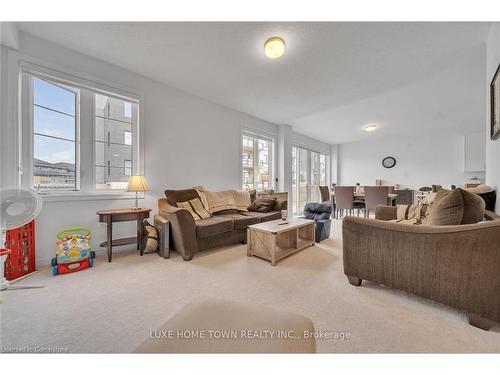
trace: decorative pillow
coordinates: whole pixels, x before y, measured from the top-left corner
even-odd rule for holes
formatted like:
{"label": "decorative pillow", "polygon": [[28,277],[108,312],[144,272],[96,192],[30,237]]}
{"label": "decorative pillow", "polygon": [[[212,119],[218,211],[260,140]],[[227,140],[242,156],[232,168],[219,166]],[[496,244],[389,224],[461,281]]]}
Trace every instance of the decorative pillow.
{"label": "decorative pillow", "polygon": [[248,211],[248,207],[250,206],[251,202],[250,193],[247,191],[243,191],[233,190],[233,193],[235,201],[237,208],[238,211]]}
{"label": "decorative pillow", "polygon": [[472,224],[480,222],[484,218],[485,208],[485,201],[478,195],[474,193],[458,188],[460,189],[455,189],[461,191],[463,199],[464,209],[463,218],[462,216],[461,224]]}
{"label": "decorative pillow", "polygon": [[444,189],[443,189],[438,192],[427,221],[429,225],[441,226],[442,225],[457,225],[461,224],[464,213],[464,203],[461,189],[456,189],[447,193],[442,193]]}
{"label": "decorative pillow", "polygon": [[145,229],[147,234],[146,239],[146,243],[144,247],[144,253],[152,253],[157,251],[158,249],[158,230],[156,226],[151,225],[148,221],[149,220],[144,220],[143,223]]}
{"label": "decorative pillow", "polygon": [[256,212],[260,212],[264,213],[272,211],[274,207],[276,200],[275,198],[256,198],[254,202],[248,207],[248,211]]}
{"label": "decorative pillow", "polygon": [[200,199],[196,198],[197,199],[193,199],[186,202],[178,202],[177,205],[180,209],[181,208],[188,210],[189,212],[193,217],[195,221],[211,217],[210,213],[204,208]]}

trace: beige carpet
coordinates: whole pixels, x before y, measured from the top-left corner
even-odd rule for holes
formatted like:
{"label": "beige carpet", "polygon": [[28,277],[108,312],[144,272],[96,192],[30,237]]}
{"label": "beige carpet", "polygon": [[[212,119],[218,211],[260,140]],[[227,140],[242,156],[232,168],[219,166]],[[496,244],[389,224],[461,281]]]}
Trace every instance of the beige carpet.
{"label": "beige carpet", "polygon": [[310,317],[318,330],[351,332],[352,338],[343,341],[331,339],[318,341],[318,351],[355,353],[374,352],[500,352],[500,326],[489,332],[482,331],[467,324],[465,314],[450,308],[380,286],[364,282],[362,287],[351,286],[343,275],[340,230],[340,222],[333,224],[334,238],[291,256],[273,267],[267,262],[254,257],[246,257],[246,246],[236,246],[197,254],[191,262],[184,262],[176,253],[167,261],[154,254],[141,257],[130,251],[118,253],[109,264],[102,255],[98,257],[95,268],[69,275],[53,277],[47,268],[19,284],[46,284],[44,289],[9,291],[2,293],[1,316],[1,346],[5,348],[14,347],[53,347],[66,348],[71,352],[129,352],[182,306],[197,296],[214,296],[276,307]]}

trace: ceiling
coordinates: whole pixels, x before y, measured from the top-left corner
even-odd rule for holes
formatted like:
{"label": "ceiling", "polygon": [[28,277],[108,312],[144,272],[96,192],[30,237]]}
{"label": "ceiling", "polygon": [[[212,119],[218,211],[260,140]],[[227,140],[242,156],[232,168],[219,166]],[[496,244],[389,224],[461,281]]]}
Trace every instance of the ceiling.
{"label": "ceiling", "polygon": [[[410,134],[415,131],[416,115],[419,127],[434,129],[436,121],[445,128],[471,128],[484,117],[484,46],[490,23],[341,23],[337,22],[301,23],[130,23],[48,23],[17,23],[18,27],[23,31],[123,67],[174,87],[276,124],[291,124],[295,131],[331,143],[343,143],[395,133]],[[282,58],[271,60],[264,57],[263,44],[266,39],[278,35],[286,41],[286,51]],[[364,133],[361,128],[368,122],[380,123],[380,132]]]}

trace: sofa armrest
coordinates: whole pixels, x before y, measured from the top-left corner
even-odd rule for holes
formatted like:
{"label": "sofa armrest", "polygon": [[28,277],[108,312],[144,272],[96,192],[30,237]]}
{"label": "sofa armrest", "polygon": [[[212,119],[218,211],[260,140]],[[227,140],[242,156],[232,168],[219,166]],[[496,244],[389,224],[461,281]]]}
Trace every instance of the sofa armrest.
{"label": "sofa armrest", "polygon": [[162,198],[158,200],[159,214],[170,222],[170,240],[175,250],[182,255],[183,259],[187,261],[192,259],[193,254],[197,251],[196,229],[194,220],[191,214],[187,210],[172,206],[168,202],[166,198]]}
{"label": "sofa armrest", "polygon": [[500,220],[500,216],[491,211],[487,210],[485,210],[485,219],[490,220]]}
{"label": "sofa armrest", "polygon": [[354,279],[368,280],[442,303],[500,323],[500,246],[500,221],[490,221],[467,225],[447,226],[412,225],[353,217],[346,217],[343,221],[343,257],[344,273]]}
{"label": "sofa armrest", "polygon": [[154,215],[154,224],[159,231],[158,236],[159,237],[158,242],[159,255],[166,259],[170,257],[170,248],[169,243],[170,233],[170,224],[168,220],[164,217],[160,215]]}
{"label": "sofa armrest", "polygon": [[375,214],[375,218],[378,220],[388,221],[397,219],[397,207],[392,206],[378,205],[376,207]]}

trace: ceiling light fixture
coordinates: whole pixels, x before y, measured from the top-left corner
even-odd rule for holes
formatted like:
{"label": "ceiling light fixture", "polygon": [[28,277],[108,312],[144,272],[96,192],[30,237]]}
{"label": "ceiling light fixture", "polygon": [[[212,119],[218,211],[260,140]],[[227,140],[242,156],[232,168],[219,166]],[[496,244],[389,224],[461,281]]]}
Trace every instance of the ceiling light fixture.
{"label": "ceiling light fixture", "polygon": [[275,59],[281,57],[284,53],[285,47],[285,43],[283,39],[279,37],[273,37],[266,40],[266,41],[264,45],[265,53],[266,56],[271,59]]}
{"label": "ceiling light fixture", "polygon": [[369,124],[365,126],[364,129],[367,132],[371,132],[376,130],[377,129],[377,125],[375,124]]}

